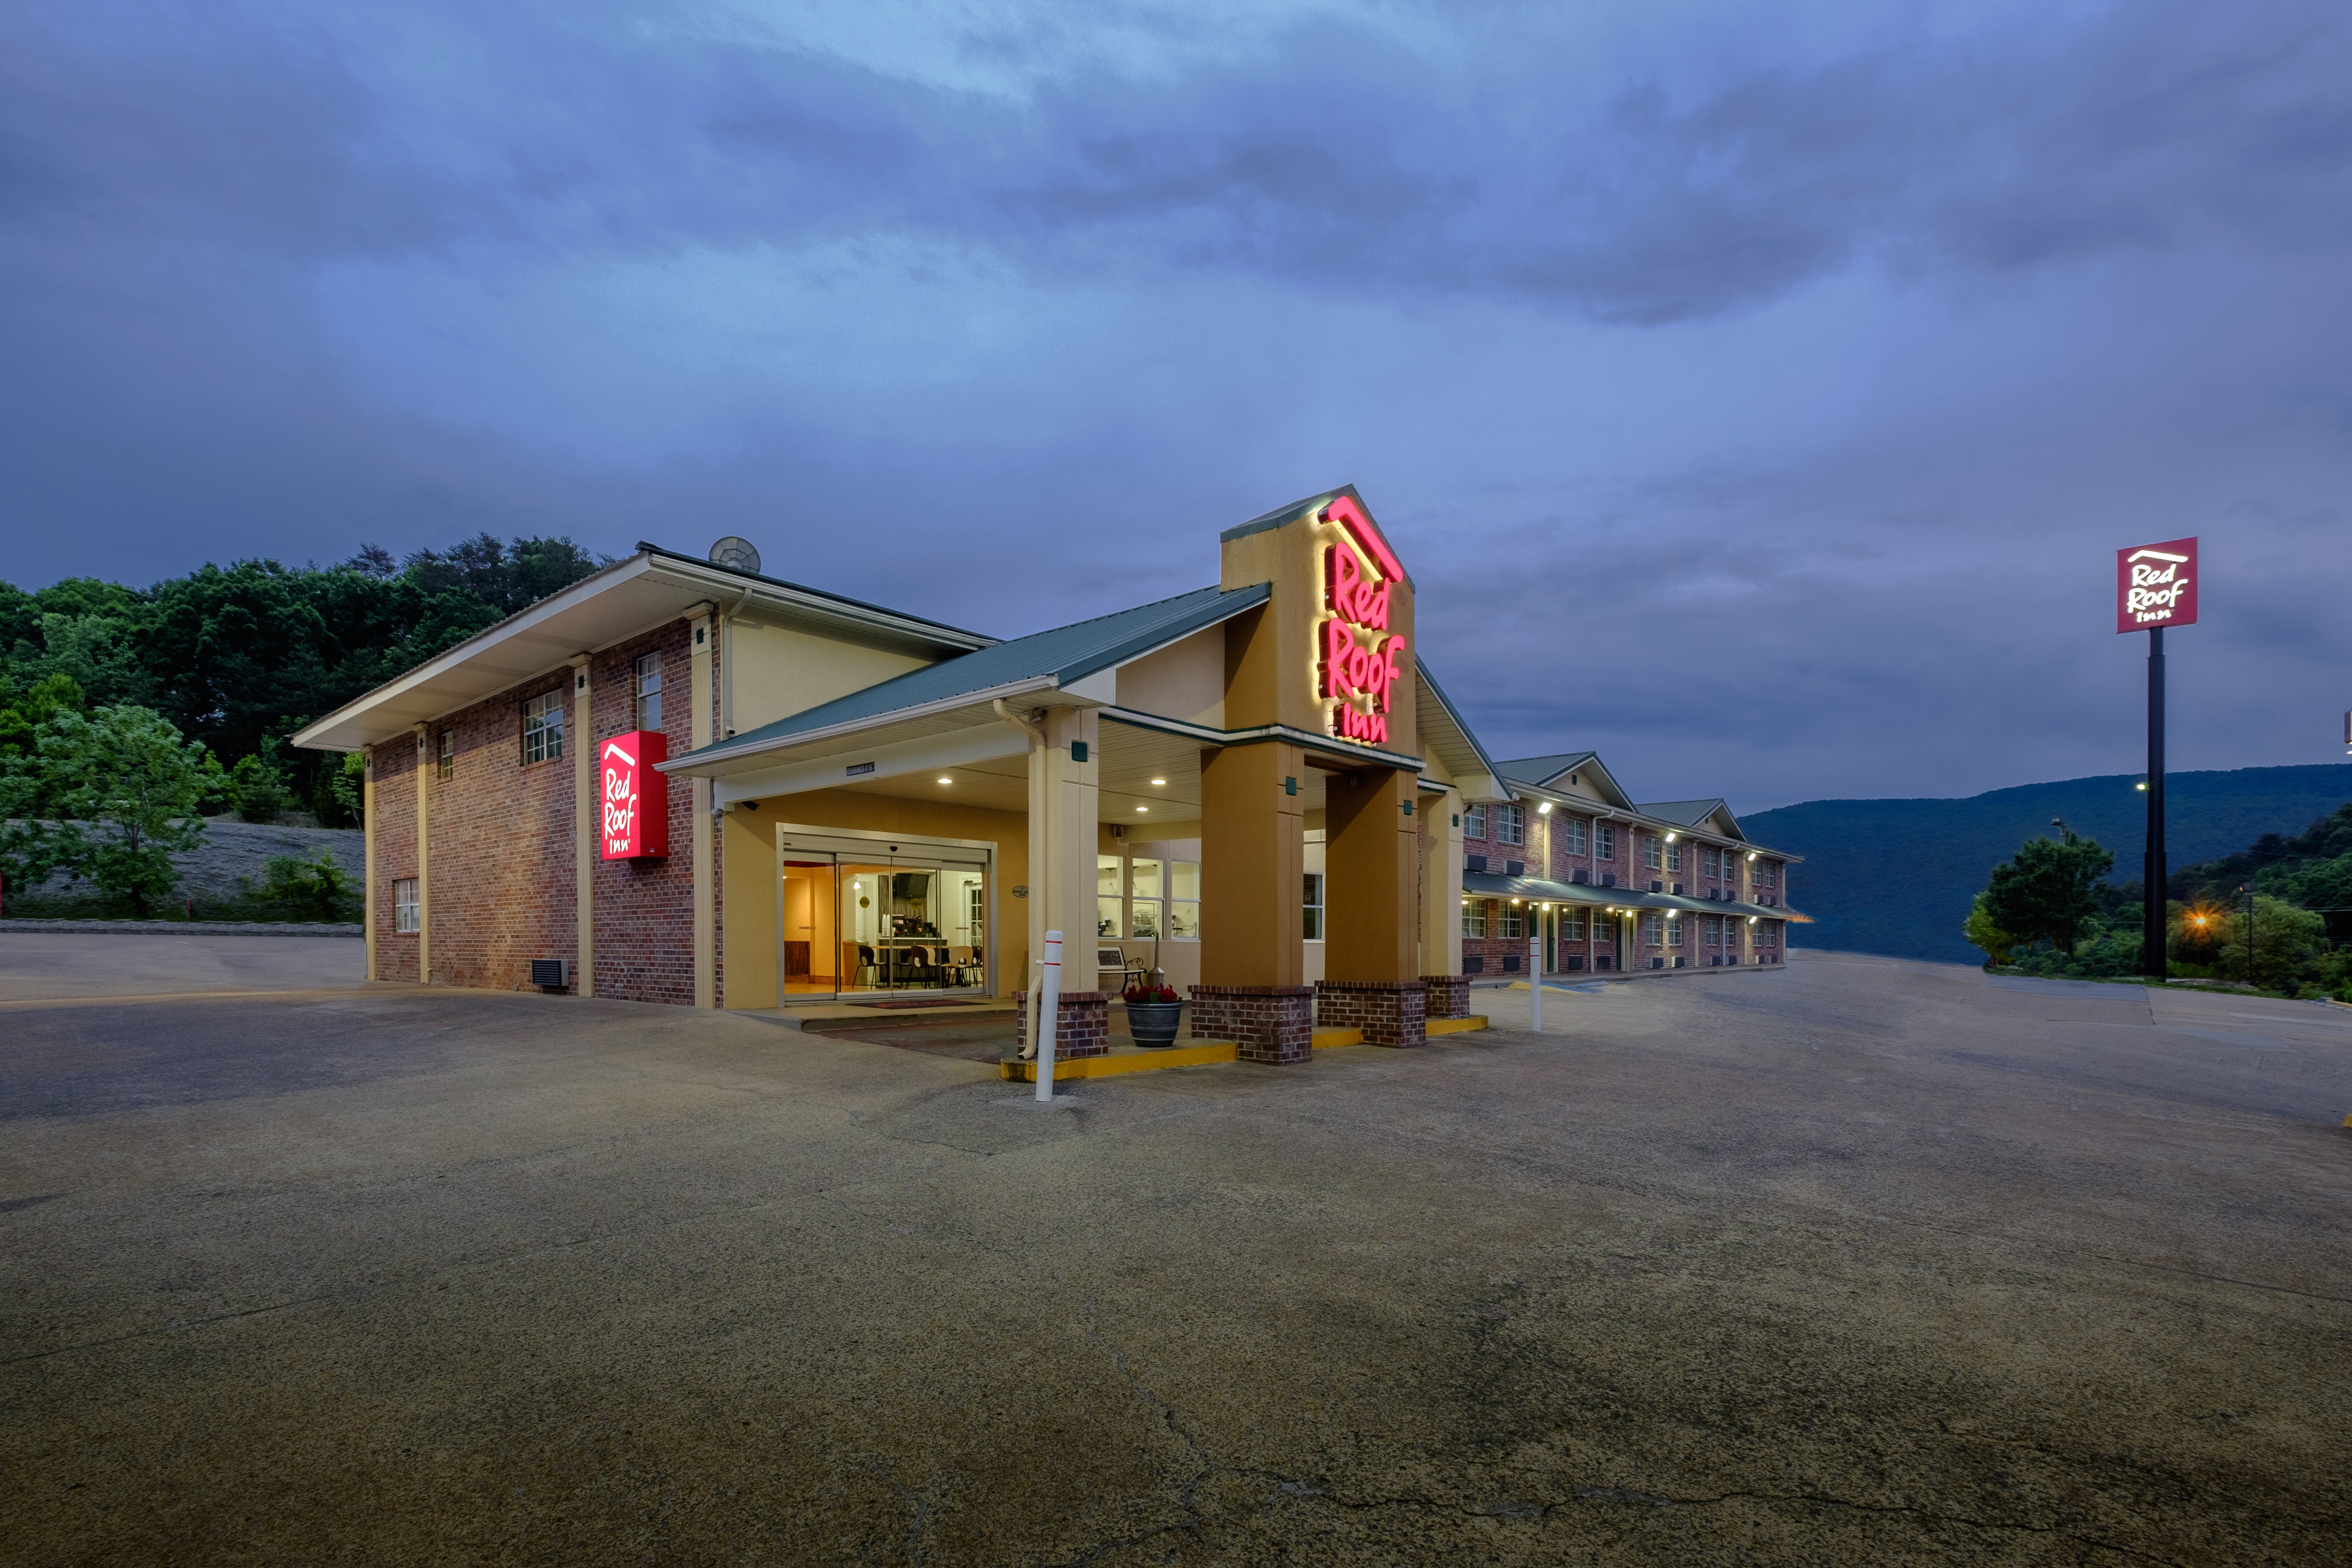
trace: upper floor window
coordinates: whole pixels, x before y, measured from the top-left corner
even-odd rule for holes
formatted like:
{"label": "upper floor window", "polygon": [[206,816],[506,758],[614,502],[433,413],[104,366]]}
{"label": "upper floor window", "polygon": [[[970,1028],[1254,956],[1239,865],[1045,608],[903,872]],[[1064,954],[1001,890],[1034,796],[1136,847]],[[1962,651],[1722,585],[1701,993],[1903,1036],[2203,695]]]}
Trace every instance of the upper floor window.
{"label": "upper floor window", "polygon": [[1507,845],[1522,845],[1526,842],[1525,807],[1519,804],[1505,803],[1494,806],[1494,840]]}
{"label": "upper floor window", "polygon": [[527,765],[561,757],[563,753],[564,704],[562,690],[546,692],[525,702],[522,708],[522,763]]}
{"label": "upper floor window", "polygon": [[1595,860],[1615,861],[1615,831],[1612,824],[1595,824],[1593,830],[1594,847],[1593,854]]}
{"label": "upper floor window", "polygon": [[1573,817],[1560,818],[1561,846],[1565,853],[1573,856],[1581,856],[1586,852],[1587,826],[1584,819]]}
{"label": "upper floor window", "polygon": [[662,672],[661,655],[656,653],[644,656],[635,660],[634,673],[635,718],[635,728],[646,731],[659,731],[662,727]]}
{"label": "upper floor window", "polygon": [[1468,806],[1464,816],[1464,835],[1465,838],[1475,839],[1487,838],[1488,814],[1486,805],[1482,803]]}
{"label": "upper floor window", "polygon": [[1702,848],[1701,862],[1702,875],[1708,879],[1716,879],[1719,876],[1721,866],[1721,856],[1716,847],[1708,846]]}
{"label": "upper floor window", "polygon": [[1769,889],[1776,887],[1778,868],[1776,863],[1766,861],[1758,861],[1754,869],[1754,881],[1757,888]]}
{"label": "upper floor window", "polygon": [[1488,900],[1468,900],[1463,904],[1463,936],[1466,938],[1484,939],[1488,933]]}
{"label": "upper floor window", "polygon": [[1678,842],[1670,842],[1665,846],[1666,866],[1669,870],[1679,872],[1683,868],[1684,846]]}
{"label": "upper floor window", "polygon": [[1651,835],[1643,835],[1643,858],[1645,868],[1652,870],[1661,869],[1664,846],[1659,838]]}
{"label": "upper floor window", "polygon": [[1304,878],[1303,919],[1303,936],[1306,941],[1324,941],[1324,875],[1319,873],[1306,873]]}
{"label": "upper floor window", "polygon": [[445,729],[439,732],[437,739],[437,756],[436,768],[437,777],[444,782],[454,779],[455,747],[453,731]]}

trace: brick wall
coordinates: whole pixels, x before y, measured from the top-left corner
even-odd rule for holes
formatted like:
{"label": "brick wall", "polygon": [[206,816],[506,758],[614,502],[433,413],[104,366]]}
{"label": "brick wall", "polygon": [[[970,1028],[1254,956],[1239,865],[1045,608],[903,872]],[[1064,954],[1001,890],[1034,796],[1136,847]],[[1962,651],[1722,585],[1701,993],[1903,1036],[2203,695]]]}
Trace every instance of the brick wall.
{"label": "brick wall", "polygon": [[1315,1016],[1318,1027],[1360,1030],[1367,1044],[1394,1047],[1412,1047],[1425,1045],[1428,988],[1423,981],[1399,983],[1322,981],[1315,986]]}
{"label": "brick wall", "polygon": [[419,939],[415,933],[395,933],[394,883],[417,876],[416,833],[416,747],[413,736],[403,734],[373,748],[370,764],[374,791],[375,882],[367,890],[374,923],[378,978],[384,980],[415,982],[418,979]]}
{"label": "brick wall", "polygon": [[[667,858],[607,861],[598,856],[593,872],[597,995],[604,997],[691,1005],[694,1000],[692,887],[692,781],[673,777],[667,784]],[[593,742],[636,728],[635,668],[637,658],[656,653],[662,660],[662,729],[671,758],[692,750],[690,632],[682,619],[593,657],[591,665],[591,726]],[[561,897],[573,896],[569,871],[562,878]]]}
{"label": "brick wall", "polygon": [[[454,776],[445,780],[436,772],[427,784],[430,877],[432,980],[438,984],[528,991],[531,959],[577,957],[574,897],[574,764],[571,749],[582,739],[569,731],[572,673],[562,668],[436,721],[428,727],[425,766],[435,769],[442,733],[454,737]],[[551,691],[568,710],[563,755],[527,765],[521,763],[521,703]]]}
{"label": "brick wall", "polygon": [[1311,1060],[1315,992],[1313,986],[1264,987],[1197,985],[1190,988],[1193,1001],[1192,1033],[1193,1038],[1235,1041],[1240,1059],[1274,1065],[1297,1065]]}
{"label": "brick wall", "polygon": [[[1108,1054],[1109,1047],[1108,994],[1100,992],[1069,992],[1057,994],[1055,1050],[1056,1060]],[[1028,992],[1016,992],[1016,1051],[1027,1050]]]}

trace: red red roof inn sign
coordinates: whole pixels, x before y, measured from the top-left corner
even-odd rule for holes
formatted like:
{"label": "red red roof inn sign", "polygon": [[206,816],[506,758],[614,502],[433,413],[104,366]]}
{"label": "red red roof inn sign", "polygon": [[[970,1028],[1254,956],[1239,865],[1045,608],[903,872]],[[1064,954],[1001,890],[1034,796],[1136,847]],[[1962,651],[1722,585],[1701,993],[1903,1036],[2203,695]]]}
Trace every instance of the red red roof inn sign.
{"label": "red red roof inn sign", "polygon": [[2191,538],[2124,549],[2117,552],[2117,633],[2127,633],[2195,624],[2198,618],[2198,540]]}

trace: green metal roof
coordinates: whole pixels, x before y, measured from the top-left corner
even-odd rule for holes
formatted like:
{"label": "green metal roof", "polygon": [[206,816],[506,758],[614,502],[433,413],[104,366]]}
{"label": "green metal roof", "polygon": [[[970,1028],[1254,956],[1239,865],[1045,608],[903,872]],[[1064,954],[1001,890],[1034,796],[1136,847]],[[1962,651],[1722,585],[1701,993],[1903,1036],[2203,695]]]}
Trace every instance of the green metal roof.
{"label": "green metal roof", "polygon": [[672,759],[672,763],[755,750],[804,734],[869,721],[970,695],[1034,681],[1066,686],[1267,602],[1271,586],[1263,584],[1226,592],[1213,586],[1097,618],[1020,637],[932,664]]}

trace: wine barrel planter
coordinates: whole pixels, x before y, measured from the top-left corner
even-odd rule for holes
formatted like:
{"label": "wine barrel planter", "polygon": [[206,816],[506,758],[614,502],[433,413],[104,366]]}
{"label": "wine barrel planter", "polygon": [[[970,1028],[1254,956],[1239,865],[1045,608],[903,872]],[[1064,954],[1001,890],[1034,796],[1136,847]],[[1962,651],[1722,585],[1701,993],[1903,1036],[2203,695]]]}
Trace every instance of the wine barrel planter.
{"label": "wine barrel planter", "polygon": [[1172,1046],[1181,1027],[1184,1001],[1164,1003],[1132,1003],[1125,1005],[1130,1033],[1136,1045],[1142,1047],[1158,1048]]}

